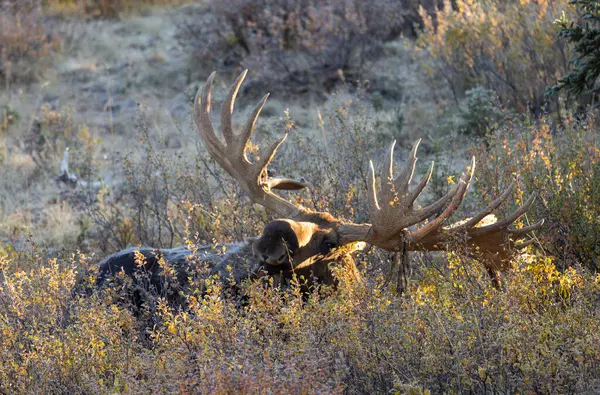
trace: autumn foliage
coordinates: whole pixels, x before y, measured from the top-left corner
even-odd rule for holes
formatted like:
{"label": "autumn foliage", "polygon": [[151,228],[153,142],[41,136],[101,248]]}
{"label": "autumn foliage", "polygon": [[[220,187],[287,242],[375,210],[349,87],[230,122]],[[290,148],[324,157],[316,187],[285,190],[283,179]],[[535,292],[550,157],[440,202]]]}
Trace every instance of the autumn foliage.
{"label": "autumn foliage", "polygon": [[[545,91],[570,71],[571,48],[558,34],[557,18],[583,23],[567,0],[407,2],[389,1],[142,1],[35,1],[18,9],[16,1],[3,2],[0,23],[0,393],[376,393],[399,394],[476,393],[598,393],[600,388],[600,147],[597,109],[578,107],[574,96],[547,95]],[[486,206],[513,181],[516,190],[496,214],[502,218],[535,191],[538,200],[515,225],[521,227],[545,220],[533,243],[506,265],[499,288],[492,286],[483,263],[469,257],[459,240],[448,253],[411,253],[408,258],[406,286],[400,290],[392,275],[398,272],[398,257],[374,248],[355,254],[363,281],[349,283],[340,271],[338,287],[316,286],[305,292],[300,277],[281,287],[268,280],[235,284],[238,295],[225,294],[220,280],[193,285],[178,297],[185,302],[175,307],[159,295],[140,309],[132,308],[126,275],[102,289],[96,286],[97,263],[105,256],[124,247],[210,244],[215,256],[227,252],[227,243],[258,235],[272,218],[263,208],[249,203],[239,186],[217,166],[185,128],[198,74],[204,79],[214,67],[223,75],[250,66],[249,86],[235,111],[247,112],[247,98],[269,86],[275,92],[264,109],[248,156],[259,155],[258,148],[290,132],[272,167],[290,177],[305,177],[311,187],[291,195],[306,207],[355,222],[366,222],[368,162],[378,166],[392,139],[397,139],[398,166],[417,136],[423,139],[415,180],[425,173],[429,159],[437,161],[428,192],[419,198],[420,205],[432,202],[451,188],[462,165],[474,154],[478,169],[457,218],[464,218]],[[133,76],[114,92],[125,95],[160,79],[169,82],[136,95],[134,123],[102,130],[50,93],[50,76],[67,46],[62,23],[96,24],[103,28],[123,18],[122,34],[139,33],[131,48],[154,73],[165,72],[164,64],[190,64],[189,79],[136,73],[136,64],[120,66]],[[143,40],[141,21],[134,29],[126,24],[128,15],[142,15],[147,6],[172,6],[187,2],[179,15],[171,46],[185,48],[185,62],[173,63],[152,54],[154,39]],[[70,149],[72,171],[86,181],[104,178],[97,189],[56,187],[56,169],[66,146]],[[101,66],[66,71],[74,91],[81,77],[87,90],[77,100],[108,89],[90,78],[103,74]],[[36,88],[42,84],[40,105],[19,103],[20,94]],[[165,96],[171,84],[186,84],[178,100]],[[173,126],[152,118],[163,109]],[[215,86],[215,106],[223,97],[221,80]],[[159,111],[146,104],[157,97]]]}

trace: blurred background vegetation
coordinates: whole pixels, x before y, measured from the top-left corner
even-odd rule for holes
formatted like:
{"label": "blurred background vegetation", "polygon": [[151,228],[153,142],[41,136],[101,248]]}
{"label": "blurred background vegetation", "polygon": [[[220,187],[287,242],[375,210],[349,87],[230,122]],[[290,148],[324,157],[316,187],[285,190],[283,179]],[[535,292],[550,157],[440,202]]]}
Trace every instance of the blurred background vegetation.
{"label": "blurred background vegetation", "polygon": [[[598,106],[600,2],[592,0],[270,0],[0,0],[0,393],[411,393],[600,393],[600,157]],[[75,283],[91,277],[100,258],[127,246],[144,245],[165,248],[189,242],[226,243],[257,235],[272,217],[260,207],[252,206],[238,187],[208,157],[191,121],[191,102],[198,87],[214,69],[219,71],[215,99],[221,100],[229,83],[244,68],[251,70],[237,102],[240,115],[266,92],[272,93],[260,119],[254,142],[261,147],[287,129],[293,131],[274,164],[282,174],[307,178],[312,188],[295,195],[308,207],[354,221],[366,220],[366,167],[370,158],[379,158],[394,138],[398,141],[400,163],[419,136],[423,140],[417,172],[424,173],[426,161],[437,161],[426,202],[442,195],[473,154],[478,159],[475,179],[457,219],[485,206],[512,181],[517,187],[507,212],[534,191],[539,197],[519,226],[547,220],[535,243],[513,261],[499,290],[491,286],[483,265],[456,251],[410,255],[410,282],[400,298],[384,279],[396,259],[378,250],[359,255],[364,283],[340,285],[339,290],[315,289],[306,302],[297,286],[283,292],[268,284],[244,284],[250,303],[244,310],[220,294],[216,285],[203,295],[187,295],[189,308],[183,312],[159,302],[153,326],[118,303],[119,289],[109,289],[83,297],[71,295]],[[71,171],[81,181],[74,187],[58,181],[60,160],[68,147]]]}

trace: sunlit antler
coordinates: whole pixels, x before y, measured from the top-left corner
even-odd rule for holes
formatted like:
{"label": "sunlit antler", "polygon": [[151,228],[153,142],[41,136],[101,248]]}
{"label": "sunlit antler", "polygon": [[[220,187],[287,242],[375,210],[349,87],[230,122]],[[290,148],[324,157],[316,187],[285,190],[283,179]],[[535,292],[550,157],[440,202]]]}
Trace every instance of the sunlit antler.
{"label": "sunlit antler", "polygon": [[246,69],[234,82],[223,104],[221,112],[221,130],[225,141],[224,145],[216,134],[210,118],[212,85],[215,75],[215,71],[210,75],[205,85],[196,95],[194,107],[195,118],[199,133],[213,159],[225,170],[240,183],[253,201],[284,217],[291,217],[301,213],[303,209],[273,193],[271,189],[280,189],[295,190],[305,188],[306,184],[292,179],[280,177],[274,178],[267,175],[267,167],[274,157],[277,150],[287,137],[287,133],[269,148],[263,157],[255,163],[251,163],[246,156],[246,150],[253,133],[254,126],[269,94],[265,95],[253,109],[239,134],[234,133],[232,125],[232,114],[236,97],[240,87],[247,73]]}
{"label": "sunlit antler", "polygon": [[[474,157],[455,187],[435,203],[420,209],[414,209],[414,202],[429,182],[433,168],[433,163],[426,174],[414,189],[409,189],[417,159],[416,154],[420,139],[412,149],[407,164],[397,177],[393,176],[393,157],[394,143],[386,160],[382,180],[381,201],[376,191],[376,178],[373,164],[371,162],[370,179],[368,184],[369,206],[369,217],[371,224],[345,224],[340,227],[339,232],[343,242],[365,241],[381,248],[392,251],[398,251],[404,246],[411,250],[443,250],[451,240],[460,239],[478,248],[481,252],[498,255],[498,259],[506,259],[510,249],[522,248],[532,243],[532,239],[518,244],[512,238],[519,239],[542,226],[543,220],[533,225],[519,229],[509,227],[531,207],[536,195],[532,195],[525,204],[505,219],[486,226],[476,227],[482,220],[505,202],[513,188],[512,184],[486,208],[468,220],[444,227],[444,223],[456,211],[463,199],[473,176],[475,167]],[[424,222],[432,217],[436,216],[428,222]]]}
{"label": "sunlit antler", "polygon": [[410,248],[414,250],[429,250],[444,249],[447,242],[451,240],[463,241],[478,248],[483,252],[497,254],[503,258],[507,257],[511,250],[523,248],[533,243],[535,239],[529,239],[523,242],[515,241],[523,238],[532,232],[541,228],[544,223],[543,219],[532,225],[517,229],[510,226],[529,210],[535,199],[535,194],[531,195],[524,204],[507,217],[488,225],[477,227],[483,220],[497,208],[504,203],[513,190],[514,185],[512,184],[487,207],[466,221],[445,227],[439,229],[418,243],[411,244]]}

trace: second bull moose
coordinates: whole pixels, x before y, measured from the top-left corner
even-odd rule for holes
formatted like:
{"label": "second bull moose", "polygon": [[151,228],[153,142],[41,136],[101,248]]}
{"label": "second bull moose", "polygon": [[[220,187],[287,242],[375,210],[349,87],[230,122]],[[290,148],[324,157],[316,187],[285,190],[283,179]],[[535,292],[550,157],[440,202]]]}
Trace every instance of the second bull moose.
{"label": "second bull moose", "polygon": [[271,177],[266,170],[281,144],[286,140],[287,134],[265,151],[260,160],[251,163],[246,153],[257,119],[269,95],[267,93],[253,109],[239,133],[233,131],[232,114],[237,93],[246,75],[247,69],[233,83],[223,103],[221,111],[221,139],[217,134],[211,120],[212,88],[215,72],[211,74],[203,87],[198,91],[194,103],[194,116],[199,134],[212,158],[232,177],[238,182],[253,202],[263,206],[279,218],[268,224],[260,237],[238,243],[227,245],[224,254],[215,254],[211,246],[183,246],[171,249],[133,248],[116,253],[101,262],[98,280],[98,286],[115,273],[123,271],[130,276],[142,271],[148,274],[149,285],[164,293],[165,261],[172,269],[174,290],[185,288],[193,279],[198,267],[203,266],[208,273],[231,279],[235,282],[267,275],[276,276],[280,279],[290,279],[293,274],[326,284],[334,284],[333,267],[337,265],[353,276],[359,276],[352,255],[364,243],[393,252],[403,249],[417,251],[445,250],[452,240],[461,240],[467,244],[474,255],[482,259],[494,281],[498,281],[498,272],[516,251],[532,243],[533,239],[522,240],[531,232],[541,227],[543,222],[517,229],[510,226],[529,209],[535,199],[534,194],[519,208],[506,218],[484,226],[478,226],[482,220],[507,200],[512,190],[512,184],[487,207],[470,218],[450,225],[444,224],[460,205],[470,184],[475,168],[474,158],[451,191],[435,202],[425,207],[416,206],[415,202],[429,182],[433,168],[433,163],[425,176],[411,187],[419,142],[415,144],[404,167],[395,176],[393,155],[395,142],[391,145],[380,180],[380,192],[377,187],[377,175],[371,162],[368,184],[369,223],[353,223],[326,213],[314,212],[288,201],[276,194],[275,190],[297,190],[307,187],[304,183],[284,177]]}

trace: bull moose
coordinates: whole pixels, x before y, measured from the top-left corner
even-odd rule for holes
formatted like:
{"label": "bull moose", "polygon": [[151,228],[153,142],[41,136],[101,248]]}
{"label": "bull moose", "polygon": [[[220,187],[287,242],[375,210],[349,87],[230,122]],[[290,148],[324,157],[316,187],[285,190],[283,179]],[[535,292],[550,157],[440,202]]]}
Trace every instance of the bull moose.
{"label": "bull moose", "polygon": [[131,277],[140,272],[146,272],[150,287],[163,292],[166,276],[165,263],[174,269],[171,284],[176,291],[194,279],[198,267],[202,267],[205,273],[227,278],[235,282],[262,276],[274,276],[285,281],[295,274],[320,283],[331,284],[335,282],[333,267],[337,266],[356,279],[360,277],[352,255],[364,244],[395,252],[404,249],[411,251],[446,250],[451,240],[463,240],[484,262],[494,282],[498,282],[498,274],[514,252],[532,243],[533,239],[522,240],[531,232],[541,227],[543,221],[518,229],[510,226],[529,209],[535,199],[534,195],[508,217],[480,227],[481,221],[507,200],[513,188],[512,184],[485,208],[468,219],[449,225],[444,224],[458,208],[466,193],[475,170],[474,158],[453,188],[437,201],[424,207],[416,206],[415,202],[429,182],[433,169],[433,163],[424,177],[411,188],[419,140],[413,147],[407,162],[396,176],[394,170],[394,141],[386,158],[378,189],[376,172],[371,161],[368,183],[368,223],[355,223],[321,212],[313,212],[276,194],[274,190],[299,190],[306,187],[306,183],[288,178],[271,176],[266,169],[286,139],[287,132],[255,162],[251,162],[246,153],[257,119],[269,95],[265,95],[251,111],[239,134],[233,131],[232,114],[237,93],[247,73],[246,69],[233,83],[223,103],[221,113],[221,139],[217,134],[211,121],[212,87],[215,76],[214,71],[195,97],[193,109],[198,132],[212,158],[232,177],[236,180],[254,203],[261,205],[279,218],[267,224],[260,237],[227,245],[224,253],[216,254],[210,245],[196,246],[183,246],[169,249],[131,248],[116,253],[101,261],[97,284],[102,284],[115,273],[122,271]]}

